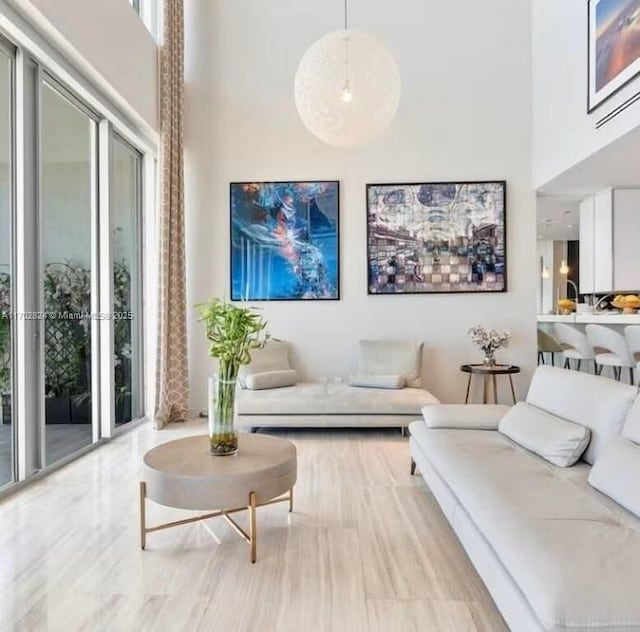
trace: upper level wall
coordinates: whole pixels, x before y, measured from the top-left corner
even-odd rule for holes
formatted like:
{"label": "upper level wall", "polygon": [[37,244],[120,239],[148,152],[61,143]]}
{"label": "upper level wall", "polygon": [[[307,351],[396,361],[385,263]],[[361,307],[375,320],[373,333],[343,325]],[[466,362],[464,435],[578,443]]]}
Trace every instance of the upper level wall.
{"label": "upper level wall", "polygon": [[157,47],[156,42],[127,0],[0,0],[0,12],[15,10],[37,30],[45,34],[54,46],[60,47],[60,37],[67,41],[62,52],[73,65],[77,56],[104,80],[139,117],[154,130],[158,129],[157,94]]}
{"label": "upper level wall", "polygon": [[596,122],[640,90],[640,78],[636,79],[589,115],[587,111],[588,31],[587,0],[534,0],[533,5],[533,184],[538,189],[586,158],[640,125],[640,101],[597,130]]}

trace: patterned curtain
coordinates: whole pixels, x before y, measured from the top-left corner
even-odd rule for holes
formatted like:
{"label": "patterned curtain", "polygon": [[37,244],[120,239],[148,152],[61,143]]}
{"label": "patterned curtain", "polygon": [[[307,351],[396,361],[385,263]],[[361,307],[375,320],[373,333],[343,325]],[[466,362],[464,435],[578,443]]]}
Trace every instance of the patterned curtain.
{"label": "patterned curtain", "polygon": [[183,0],[164,0],[164,21],[163,42],[160,53],[160,104],[162,148],[161,153],[162,184],[161,215],[159,225],[159,299],[155,421],[157,428],[162,428],[169,422],[185,420],[188,409],[188,377],[186,316],[184,221],[183,138],[184,64],[184,17]]}

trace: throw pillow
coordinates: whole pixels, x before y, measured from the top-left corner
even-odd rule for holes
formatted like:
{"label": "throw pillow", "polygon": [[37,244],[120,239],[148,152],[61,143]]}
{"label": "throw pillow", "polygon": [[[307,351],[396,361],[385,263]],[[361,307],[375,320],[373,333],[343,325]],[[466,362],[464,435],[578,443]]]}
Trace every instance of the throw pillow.
{"label": "throw pillow", "polygon": [[402,340],[360,340],[358,369],[357,374],[361,375],[401,375],[405,380],[406,386],[420,388],[421,384],[421,373],[423,344],[418,342]]}
{"label": "throw pillow", "polygon": [[405,378],[400,375],[381,375],[359,374],[351,377],[350,385],[356,387],[388,389],[403,389],[406,384]]}
{"label": "throw pillow", "polygon": [[570,467],[576,463],[587,447],[591,436],[589,429],[551,414],[524,402],[520,402],[511,408],[499,423],[499,431],[526,449],[540,456],[551,463],[560,467]]}

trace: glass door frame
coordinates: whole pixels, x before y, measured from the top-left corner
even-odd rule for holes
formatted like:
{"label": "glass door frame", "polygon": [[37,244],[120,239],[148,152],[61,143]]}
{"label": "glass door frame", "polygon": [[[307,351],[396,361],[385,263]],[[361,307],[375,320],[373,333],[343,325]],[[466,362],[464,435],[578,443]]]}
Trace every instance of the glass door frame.
{"label": "glass door frame", "polygon": [[[10,289],[9,293],[12,316],[16,314],[16,290],[17,248],[16,225],[17,206],[16,201],[16,100],[17,96],[16,81],[17,47],[0,35],[0,49],[7,57],[9,61],[9,84],[10,88],[9,99],[9,128],[7,137],[9,145],[8,181],[9,203],[9,233]],[[17,381],[16,368],[16,361],[18,357],[18,351],[16,329],[16,319],[12,317],[10,333],[10,371],[9,386],[11,398],[11,438],[10,463],[11,479],[0,483],[0,489],[10,486],[19,480],[18,462],[19,462],[17,405],[16,388]]]}

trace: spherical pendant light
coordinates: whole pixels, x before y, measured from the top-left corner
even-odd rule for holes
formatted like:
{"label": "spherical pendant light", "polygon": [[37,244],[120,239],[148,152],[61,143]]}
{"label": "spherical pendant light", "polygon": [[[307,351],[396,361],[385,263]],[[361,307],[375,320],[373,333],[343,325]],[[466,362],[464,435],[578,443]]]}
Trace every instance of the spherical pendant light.
{"label": "spherical pendant light", "polygon": [[295,79],[295,99],[298,112],[304,124],[313,134],[326,143],[340,147],[355,147],[369,142],[381,134],[393,120],[399,103],[401,88],[400,76],[393,56],[377,38],[365,33],[346,29],[330,33],[319,39],[307,50],[298,67]]}

